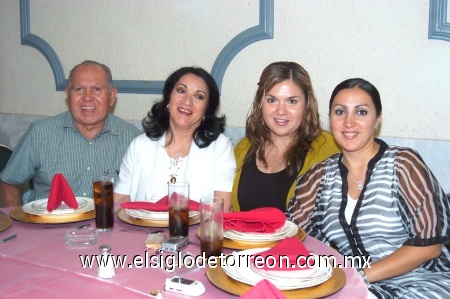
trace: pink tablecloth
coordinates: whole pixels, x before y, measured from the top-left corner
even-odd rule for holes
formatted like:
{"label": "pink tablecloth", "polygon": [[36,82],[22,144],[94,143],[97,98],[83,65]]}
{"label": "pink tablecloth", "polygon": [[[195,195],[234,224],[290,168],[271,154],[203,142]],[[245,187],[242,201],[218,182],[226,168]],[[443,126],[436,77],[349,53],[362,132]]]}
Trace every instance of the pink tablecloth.
{"label": "pink tablecloth", "polygon": [[[163,289],[165,278],[175,276],[175,274],[161,269],[128,267],[115,269],[115,278],[104,280],[97,278],[97,266],[90,268],[83,268],[80,263],[80,255],[98,255],[100,245],[107,244],[112,247],[112,255],[127,255],[127,265],[135,255],[146,256],[144,242],[147,235],[141,232],[120,232],[119,229],[140,228],[122,222],[116,218],[114,231],[100,234],[98,244],[87,247],[71,247],[64,244],[64,236],[67,228],[43,229],[47,225],[41,224],[33,224],[15,221],[10,228],[0,233],[1,239],[12,234],[18,234],[17,239],[9,243],[0,243],[0,286],[2,298],[89,298],[109,296],[113,298],[149,298],[148,291],[155,289]],[[347,282],[343,289],[327,298],[367,298],[367,290],[355,269],[345,268]],[[206,286],[206,293],[198,298],[232,298],[236,297],[213,286],[208,280],[205,274],[205,269],[187,273],[186,277],[200,281]],[[313,250],[315,254],[328,254],[336,256],[338,261],[344,260],[341,256],[321,242],[308,236],[304,242],[308,249]],[[197,245],[190,245],[183,251],[188,251],[194,254],[199,254],[200,250]],[[175,293],[166,292],[163,298],[189,298]],[[191,226],[190,237],[193,241],[198,242],[195,232],[196,226]],[[95,225],[93,219],[76,224],[89,223]],[[9,213],[12,208],[6,208],[2,211]],[[147,251],[151,255],[154,251]]]}

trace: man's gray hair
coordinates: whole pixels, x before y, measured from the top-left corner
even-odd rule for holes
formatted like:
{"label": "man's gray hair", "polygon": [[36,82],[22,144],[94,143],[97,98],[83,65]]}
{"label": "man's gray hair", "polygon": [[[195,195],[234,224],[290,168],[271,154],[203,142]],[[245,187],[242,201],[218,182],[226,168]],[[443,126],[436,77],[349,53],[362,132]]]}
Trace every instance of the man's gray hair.
{"label": "man's gray hair", "polygon": [[84,60],[83,62],[79,64],[72,68],[71,72],[70,70],[68,81],[67,88],[70,88],[70,85],[71,79],[75,70],[79,67],[82,66],[98,66],[102,68],[105,72],[107,75],[107,80],[110,88],[114,87],[113,86],[112,81],[112,74],[110,68],[104,64],[102,64],[92,60]]}

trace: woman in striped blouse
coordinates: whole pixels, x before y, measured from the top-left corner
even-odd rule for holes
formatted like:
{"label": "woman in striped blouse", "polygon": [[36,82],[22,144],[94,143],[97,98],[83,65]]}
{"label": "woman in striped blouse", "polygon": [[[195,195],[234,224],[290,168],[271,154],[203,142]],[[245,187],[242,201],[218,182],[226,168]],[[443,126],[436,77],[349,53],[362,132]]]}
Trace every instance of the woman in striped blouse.
{"label": "woman in striped blouse", "polygon": [[332,133],[342,149],[342,154],[337,154],[314,166],[297,181],[296,194],[289,204],[288,211],[290,218],[311,235],[337,248],[341,254],[351,256],[360,256],[369,261],[371,265],[357,269],[367,284],[371,295],[380,298],[445,298],[450,291],[450,278],[449,227],[450,212],[449,203],[441,187],[418,153],[411,149],[397,146],[390,146],[375,137],[381,121],[382,107],[379,93],[371,83],[357,78],[343,81],[334,90],[330,98],[329,113]]}

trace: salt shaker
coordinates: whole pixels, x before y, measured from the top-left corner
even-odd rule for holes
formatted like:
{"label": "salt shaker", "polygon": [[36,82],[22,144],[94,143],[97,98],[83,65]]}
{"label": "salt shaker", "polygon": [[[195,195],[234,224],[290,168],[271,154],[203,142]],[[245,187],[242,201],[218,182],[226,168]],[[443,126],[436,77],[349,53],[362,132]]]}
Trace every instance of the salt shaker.
{"label": "salt shaker", "polygon": [[114,264],[111,257],[111,246],[107,245],[103,245],[99,247],[100,251],[100,257],[101,261],[99,261],[98,276],[99,278],[106,279],[112,278],[116,275],[115,274]]}

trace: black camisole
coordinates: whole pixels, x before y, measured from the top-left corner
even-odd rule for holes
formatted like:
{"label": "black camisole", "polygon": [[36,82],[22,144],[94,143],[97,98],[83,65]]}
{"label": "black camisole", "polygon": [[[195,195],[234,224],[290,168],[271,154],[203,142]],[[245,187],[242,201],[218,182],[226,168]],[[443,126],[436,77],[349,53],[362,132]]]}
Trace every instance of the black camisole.
{"label": "black camisole", "polygon": [[284,212],[286,211],[286,203],[288,192],[296,177],[297,173],[290,175],[287,168],[277,173],[266,173],[262,172],[257,168],[255,156],[248,162],[243,164],[243,167],[238,187],[237,194],[241,211],[246,211],[257,208],[264,207],[275,207]]}

